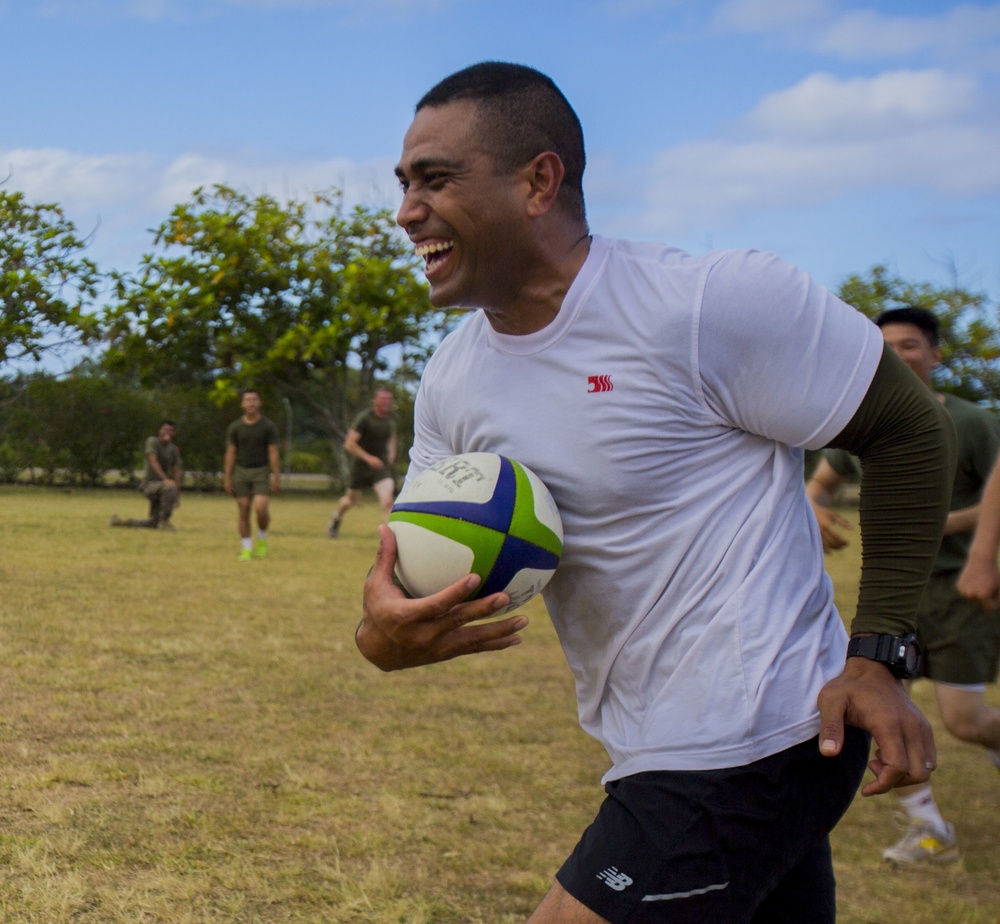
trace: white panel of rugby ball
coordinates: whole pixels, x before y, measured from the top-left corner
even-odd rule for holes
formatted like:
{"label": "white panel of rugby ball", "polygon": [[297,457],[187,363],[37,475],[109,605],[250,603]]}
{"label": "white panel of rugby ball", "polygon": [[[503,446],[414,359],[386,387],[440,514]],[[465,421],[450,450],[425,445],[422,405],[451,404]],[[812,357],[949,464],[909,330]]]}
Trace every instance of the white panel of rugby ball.
{"label": "white panel of rugby ball", "polygon": [[417,598],[434,594],[474,571],[482,581],[468,599],[482,598],[501,591],[509,594],[511,602],[503,613],[523,604],[542,590],[554,572],[562,552],[563,530],[560,515],[550,492],[536,474],[519,462],[495,453],[479,452],[456,455],[429,467],[407,483],[397,497],[388,521],[395,535],[398,552],[396,573],[407,592]]}

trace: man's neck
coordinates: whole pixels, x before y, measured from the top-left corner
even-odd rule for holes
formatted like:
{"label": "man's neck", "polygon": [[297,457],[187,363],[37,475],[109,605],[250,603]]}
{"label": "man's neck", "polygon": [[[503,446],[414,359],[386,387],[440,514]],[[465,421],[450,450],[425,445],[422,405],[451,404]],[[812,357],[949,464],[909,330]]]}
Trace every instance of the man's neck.
{"label": "man's neck", "polygon": [[569,239],[550,258],[542,257],[534,274],[522,284],[508,305],[499,304],[483,310],[491,325],[499,334],[526,335],[542,330],[551,323],[559,313],[566,295],[587,259],[592,239],[584,226],[581,233]]}

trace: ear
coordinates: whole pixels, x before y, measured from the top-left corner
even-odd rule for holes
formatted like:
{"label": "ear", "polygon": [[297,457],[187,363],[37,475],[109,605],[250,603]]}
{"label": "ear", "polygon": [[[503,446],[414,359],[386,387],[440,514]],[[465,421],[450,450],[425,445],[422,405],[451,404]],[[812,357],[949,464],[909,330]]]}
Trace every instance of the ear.
{"label": "ear", "polygon": [[539,217],[547,213],[554,207],[565,172],[563,164],[559,156],[553,152],[547,151],[536,156],[524,169],[524,177],[528,185],[527,208],[530,217]]}

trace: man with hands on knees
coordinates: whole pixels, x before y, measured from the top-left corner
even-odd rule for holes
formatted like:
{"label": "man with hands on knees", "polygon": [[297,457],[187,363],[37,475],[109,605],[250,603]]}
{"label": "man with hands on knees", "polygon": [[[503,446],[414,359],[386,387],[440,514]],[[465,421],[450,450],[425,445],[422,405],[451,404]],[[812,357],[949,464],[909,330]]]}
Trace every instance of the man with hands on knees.
{"label": "man with hands on knees", "polygon": [[[524,66],[487,61],[445,78],[419,101],[396,171],[403,193],[397,220],[424,259],[432,304],[475,310],[437,349],[421,380],[408,478],[455,452],[491,451],[514,457],[542,477],[561,512],[565,536],[562,560],[543,597],[576,682],[579,720],[610,754],[605,801],[530,919],[530,924],[834,921],[836,899],[828,834],[850,804],[869,764],[874,776],[861,791],[868,796],[928,778],[937,760],[929,725],[906,695],[900,679],[914,669],[913,616],[946,518],[954,439],[946,414],[888,349],[873,324],[786,262],[754,251],[725,251],[694,257],[670,247],[601,238],[587,227],[582,187],[585,159],[581,124],[552,80]],[[528,620],[517,612],[485,623],[509,602],[504,594],[464,603],[478,578],[467,578],[428,598],[409,599],[392,578],[397,546],[384,525],[355,640],[365,658],[387,671],[516,647]],[[866,555],[851,648],[823,568],[821,539],[803,490],[803,449],[840,445],[861,456],[866,472],[860,515]],[[587,383],[596,374],[613,386],[595,393]]]}

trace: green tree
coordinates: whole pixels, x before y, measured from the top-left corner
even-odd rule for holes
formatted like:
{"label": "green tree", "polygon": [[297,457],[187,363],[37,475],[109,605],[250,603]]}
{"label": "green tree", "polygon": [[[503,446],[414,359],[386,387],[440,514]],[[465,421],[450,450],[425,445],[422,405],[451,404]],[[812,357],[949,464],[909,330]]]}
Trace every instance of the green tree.
{"label": "green tree", "polygon": [[0,190],[0,365],[9,360],[32,358],[37,361],[44,351],[92,337],[96,331],[96,319],[85,311],[96,296],[101,276],[95,264],[81,255],[86,245],[57,204],[30,204],[22,193]]}
{"label": "green tree", "polygon": [[192,383],[211,389],[221,405],[247,384],[302,404],[319,420],[333,444],[339,447],[354,409],[366,404],[374,383],[395,362],[419,362],[449,323],[449,315],[430,306],[412,251],[396,230],[390,212],[359,207],[345,212],[340,195],[333,191],[316,194],[310,202],[292,201],[282,204],[268,195],[250,197],[224,186],[196,190],[191,202],[176,206],[168,219],[153,232],[157,252],[144,256],[137,276],[117,276],[117,302],[105,313],[108,367],[134,371],[145,385]]}
{"label": "green tree", "polygon": [[143,440],[154,431],[148,422],[155,414],[148,395],[108,376],[94,364],[84,363],[71,375],[60,379],[46,373],[36,373],[20,381],[17,399],[8,406],[5,422],[4,444],[17,460],[16,469],[41,470],[43,482],[51,484],[63,478],[85,485],[99,484],[106,473],[116,470],[130,477],[140,460]]}
{"label": "green tree", "polygon": [[882,311],[907,305],[919,306],[933,312],[940,323],[942,362],[935,374],[936,387],[973,401],[1000,404],[1000,332],[997,310],[984,293],[975,293],[956,286],[941,288],[925,282],[911,282],[892,275],[884,265],[876,265],[864,275],[850,275],[837,290],[840,297],[874,320]]}

